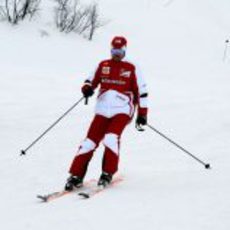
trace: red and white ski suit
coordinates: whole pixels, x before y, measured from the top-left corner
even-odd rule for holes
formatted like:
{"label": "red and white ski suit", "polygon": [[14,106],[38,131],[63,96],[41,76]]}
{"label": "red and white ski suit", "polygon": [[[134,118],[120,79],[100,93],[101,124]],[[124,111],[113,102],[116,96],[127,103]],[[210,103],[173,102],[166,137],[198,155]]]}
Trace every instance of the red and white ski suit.
{"label": "red and white ski suit", "polygon": [[116,61],[112,59],[101,61],[94,74],[85,81],[85,84],[89,84],[94,90],[100,85],[99,93],[97,100],[95,112],[96,114],[92,122],[88,132],[87,137],[82,143],[74,160],[70,168],[70,174],[84,178],[88,164],[93,155],[94,150],[96,149],[102,139],[105,147],[104,157],[103,158],[102,171],[110,174],[114,174],[118,170],[119,153],[120,137],[124,129],[134,115],[135,107],[137,107],[139,117],[140,116],[147,116],[147,92],[146,85],[140,73],[134,65],[127,61]]}

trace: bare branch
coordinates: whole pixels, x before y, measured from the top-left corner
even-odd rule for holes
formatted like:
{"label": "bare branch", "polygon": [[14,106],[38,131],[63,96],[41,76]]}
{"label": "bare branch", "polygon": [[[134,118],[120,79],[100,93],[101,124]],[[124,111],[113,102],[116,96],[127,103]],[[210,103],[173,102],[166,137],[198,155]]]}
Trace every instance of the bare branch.
{"label": "bare branch", "polygon": [[90,40],[92,40],[94,34],[97,29],[102,26],[99,15],[98,4],[95,3],[87,6],[83,6],[80,4],[80,0],[55,0],[58,6],[56,7],[55,14],[55,20],[57,28],[62,32],[68,33],[73,32],[75,32],[82,35]]}
{"label": "bare branch", "polygon": [[1,10],[3,18],[7,20],[8,22],[12,24],[16,24],[20,21],[22,21],[26,18],[28,17],[32,18],[38,10],[39,5],[41,0],[1,0],[5,2],[5,6],[1,6]]}

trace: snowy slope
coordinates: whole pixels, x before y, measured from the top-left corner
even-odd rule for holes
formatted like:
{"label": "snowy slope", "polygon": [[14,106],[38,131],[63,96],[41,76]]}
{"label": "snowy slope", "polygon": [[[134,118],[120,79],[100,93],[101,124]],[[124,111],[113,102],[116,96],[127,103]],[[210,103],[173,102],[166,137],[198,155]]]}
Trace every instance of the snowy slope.
{"label": "snowy slope", "polygon": [[[1,215],[0,228],[5,230],[78,229],[90,230],[99,229],[125,229],[132,230],[147,229],[170,230],[227,230],[230,226],[230,203],[229,198],[230,186],[229,157],[230,103],[229,77],[230,69],[230,49],[228,58],[223,63],[224,42],[230,35],[230,4],[228,0],[152,0],[109,0],[99,0],[104,19],[110,19],[109,23],[98,31],[93,42],[89,42],[75,35],[64,35],[57,33],[51,25],[51,15],[30,24],[24,24],[20,27],[12,28],[0,23],[0,110],[0,176],[1,186],[0,207]],[[147,128],[145,133],[138,133],[132,123],[127,129],[123,137],[120,168],[120,172],[125,178],[124,182],[116,187],[88,201],[81,201],[74,195],[61,199],[49,204],[40,204],[36,199],[37,193],[45,193],[62,188],[66,179],[69,165],[80,142],[84,137],[93,115],[95,98],[91,100],[89,106],[80,105],[24,157],[19,157],[20,150],[26,146],[76,101],[81,97],[80,86],[87,75],[101,59],[109,57],[109,41],[116,34],[126,35],[129,41],[128,54],[130,59],[138,62],[144,72],[150,93],[150,106],[149,123],[187,148],[203,160],[212,164],[213,168],[209,171]],[[100,147],[90,165],[87,178],[97,178],[100,174],[100,166],[103,148]],[[47,31],[50,36],[40,36],[43,30]]]}

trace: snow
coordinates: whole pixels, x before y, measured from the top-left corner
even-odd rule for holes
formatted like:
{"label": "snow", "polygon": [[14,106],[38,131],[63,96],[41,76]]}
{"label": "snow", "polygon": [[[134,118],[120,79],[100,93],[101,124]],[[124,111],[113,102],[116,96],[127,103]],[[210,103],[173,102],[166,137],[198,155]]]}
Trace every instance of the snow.
{"label": "snow", "polygon": [[[230,5],[229,0],[166,0],[142,1],[132,0],[100,0],[101,14],[110,22],[98,31],[93,42],[89,42],[76,35],[64,35],[57,32],[51,24],[52,17],[38,17],[33,23],[24,23],[19,27],[10,27],[3,23],[0,24],[0,108],[0,143],[1,147],[0,164],[0,178],[1,184],[0,209],[1,215],[0,228],[5,230],[78,229],[90,230],[97,229],[124,229],[137,230],[141,229],[178,230],[227,230],[230,226],[230,203],[229,198],[230,188],[229,157],[230,103],[229,77],[230,69],[230,49],[224,62],[223,57],[225,41],[230,35],[229,15]],[[127,128],[123,136],[120,167],[119,173],[125,177],[125,181],[111,189],[88,200],[82,201],[75,195],[65,197],[47,204],[41,204],[36,199],[36,195],[51,192],[62,188],[68,175],[68,169],[81,140],[85,137],[89,123],[93,116],[95,97],[90,100],[90,104],[86,106],[82,103],[43,139],[29,151],[27,156],[19,157],[20,151],[28,145],[81,97],[80,87],[87,75],[100,60],[108,57],[111,37],[122,34],[129,39],[128,58],[136,60],[144,72],[150,94],[149,101],[150,110],[149,123],[206,162],[211,163],[212,169],[208,170],[148,128],[143,134],[136,131],[133,123]],[[101,146],[96,152],[88,170],[87,178],[99,178],[103,148]],[[46,31],[48,36],[44,35],[41,31]]]}

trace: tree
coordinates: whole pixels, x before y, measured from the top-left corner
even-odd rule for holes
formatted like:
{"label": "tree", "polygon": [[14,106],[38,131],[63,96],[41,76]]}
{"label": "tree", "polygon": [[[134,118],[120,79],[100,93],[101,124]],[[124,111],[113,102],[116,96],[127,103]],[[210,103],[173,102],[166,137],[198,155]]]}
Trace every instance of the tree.
{"label": "tree", "polygon": [[80,2],[80,0],[55,0],[57,4],[57,6],[55,10],[55,22],[58,29],[62,32],[68,33],[73,32],[80,34],[87,38],[87,39],[92,40],[93,36],[98,28],[102,26],[102,24],[100,21],[99,12],[97,3],[93,3],[90,5],[86,6],[82,6]]}
{"label": "tree", "polygon": [[23,21],[26,17],[32,18],[38,10],[39,5],[41,0],[0,0],[0,17],[4,20],[6,20],[13,25],[18,24],[19,21]]}

